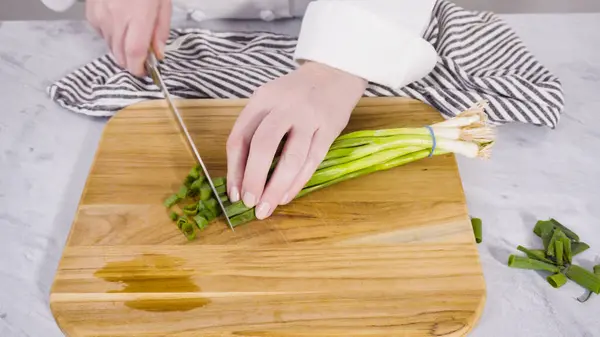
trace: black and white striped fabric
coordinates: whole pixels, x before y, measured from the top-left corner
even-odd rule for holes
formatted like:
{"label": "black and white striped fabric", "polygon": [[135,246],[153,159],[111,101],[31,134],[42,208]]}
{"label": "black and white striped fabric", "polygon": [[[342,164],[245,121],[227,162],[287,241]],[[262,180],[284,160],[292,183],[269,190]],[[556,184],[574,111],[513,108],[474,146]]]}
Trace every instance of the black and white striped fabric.
{"label": "black and white striped fabric", "polygon": [[[489,104],[487,111],[490,121],[500,124],[512,122],[520,122],[555,128],[565,103],[560,81],[534,57],[511,28],[492,13],[467,11],[446,0],[440,0],[435,5],[430,23],[424,37],[437,49],[438,61],[433,71],[427,76],[402,88],[391,88],[371,83],[364,96],[399,96],[415,98],[434,107],[447,117],[452,117],[481,100],[487,100]],[[292,58],[296,43],[294,37],[261,32],[255,33],[219,33],[196,29],[176,29],[171,32],[170,41],[181,43],[178,48],[169,52],[161,65],[166,83],[173,95],[180,98],[247,98],[262,84],[288,73],[298,67]],[[111,116],[120,109],[143,100],[164,98],[156,85],[148,78],[136,78],[117,66],[111,55],[105,55],[64,77],[48,88],[49,96],[63,107],[75,112],[96,116]]]}

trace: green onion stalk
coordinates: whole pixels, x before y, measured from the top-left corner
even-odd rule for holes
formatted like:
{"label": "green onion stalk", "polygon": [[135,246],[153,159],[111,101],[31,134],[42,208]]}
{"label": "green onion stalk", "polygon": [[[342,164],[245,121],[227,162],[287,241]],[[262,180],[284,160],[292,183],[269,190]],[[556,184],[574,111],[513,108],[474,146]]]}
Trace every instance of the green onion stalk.
{"label": "green onion stalk", "polygon": [[[481,102],[453,118],[426,127],[416,128],[400,128],[377,130],[361,130],[341,135],[332,144],[325,158],[305,186],[294,198],[297,199],[319,190],[347,180],[390,169],[428,158],[452,153],[471,158],[489,159],[495,140],[494,128],[488,124],[484,111],[486,102]],[[233,226],[238,226],[256,220],[255,209],[247,207],[242,201],[227,203],[225,210]],[[165,205],[169,208],[183,201],[185,197],[183,189],[180,193],[165,200]],[[195,180],[202,179],[198,172],[190,172],[185,181],[191,186]],[[220,197],[228,201],[224,186],[219,192],[219,196],[211,196],[211,198]],[[226,183],[224,178],[216,178],[222,187]],[[275,158],[272,168],[279,159]],[[195,184],[202,186],[205,182]]]}

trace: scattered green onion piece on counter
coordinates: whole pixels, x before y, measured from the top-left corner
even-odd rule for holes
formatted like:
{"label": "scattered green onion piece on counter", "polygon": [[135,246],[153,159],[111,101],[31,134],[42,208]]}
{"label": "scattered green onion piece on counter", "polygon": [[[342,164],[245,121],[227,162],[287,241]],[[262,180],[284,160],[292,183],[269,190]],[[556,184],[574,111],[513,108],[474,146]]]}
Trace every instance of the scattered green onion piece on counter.
{"label": "scattered green onion piece on counter", "polygon": [[539,220],[534,227],[533,231],[537,236],[541,238],[543,233],[546,232],[552,232],[554,229],[554,225],[549,221]]}
{"label": "scattered green onion piece on counter", "polygon": [[547,248],[546,254],[549,256],[555,256],[556,251],[555,246],[555,244],[556,240],[560,238],[561,236],[562,231],[559,229],[554,229],[553,234],[550,240],[549,244]]}
{"label": "scattered green onion piece on counter", "polygon": [[557,228],[561,230],[568,238],[576,242],[579,242],[580,240],[579,236],[574,232],[570,229],[560,223],[556,220],[552,218],[549,221]]}
{"label": "scattered green onion piece on counter", "polygon": [[208,220],[202,216],[200,215],[198,215],[193,218],[193,219],[199,229],[202,230],[206,228],[208,224]]}
{"label": "scattered green onion piece on counter", "polygon": [[177,221],[179,217],[179,216],[176,212],[172,211],[171,211],[169,215],[169,217],[170,217],[172,221]]}
{"label": "scattered green onion piece on counter", "polygon": [[587,289],[596,294],[600,294],[600,276],[596,275],[593,273],[579,266],[571,264],[565,271],[565,275],[571,280],[575,282],[581,286]]}
{"label": "scattered green onion piece on counter", "polygon": [[[586,302],[591,297],[592,293],[591,291],[587,290],[587,294],[585,294],[576,299],[582,303]],[[596,276],[600,277],[600,265],[597,265],[593,267],[593,271]]]}
{"label": "scattered green onion piece on counter", "polygon": [[542,262],[537,260],[515,255],[510,255],[508,261],[508,266],[514,268],[524,269],[539,270],[543,270],[551,272],[556,273],[560,272],[560,268],[554,265]]}
{"label": "scattered green onion piece on counter", "polygon": [[573,241],[578,242],[580,241],[579,236],[569,228],[563,225],[555,219],[552,218],[548,220],[539,220],[536,224],[533,231],[537,236],[542,237],[542,232],[555,229],[560,229],[565,235]]}
{"label": "scattered green onion piece on counter", "polygon": [[563,266],[564,265],[563,256],[563,244],[562,240],[557,240],[554,242],[555,254],[556,262],[559,266]]}
{"label": "scattered green onion piece on counter", "polygon": [[519,245],[516,249],[524,253],[530,258],[538,260],[546,263],[553,264],[554,262],[546,258],[544,250],[531,250]]}
{"label": "scattered green onion piece on counter", "polygon": [[181,199],[177,194],[173,194],[166,199],[165,200],[163,204],[166,208],[170,208],[173,206]]}
{"label": "scattered green onion piece on counter", "polygon": [[572,243],[572,255],[575,256],[589,249],[590,247],[589,245],[584,242],[580,242],[582,241],[578,242]]}
{"label": "scattered green onion piece on counter", "polygon": [[471,221],[472,226],[476,242],[479,243],[483,242],[482,241],[482,223],[481,219],[477,218],[472,218]]}
{"label": "scattered green onion piece on counter", "polygon": [[564,274],[560,273],[556,273],[547,277],[547,282],[554,288],[559,288],[563,286],[567,281],[568,280],[566,276]]}
{"label": "scattered green onion piece on counter", "polygon": [[553,235],[553,229],[552,229],[548,231],[543,231],[541,236],[544,249],[545,252],[547,252],[549,248],[550,243]]}
{"label": "scattered green onion piece on counter", "polygon": [[567,262],[570,263],[572,262],[572,244],[571,240],[567,237],[566,236],[562,238],[561,237],[563,245],[565,256]]}

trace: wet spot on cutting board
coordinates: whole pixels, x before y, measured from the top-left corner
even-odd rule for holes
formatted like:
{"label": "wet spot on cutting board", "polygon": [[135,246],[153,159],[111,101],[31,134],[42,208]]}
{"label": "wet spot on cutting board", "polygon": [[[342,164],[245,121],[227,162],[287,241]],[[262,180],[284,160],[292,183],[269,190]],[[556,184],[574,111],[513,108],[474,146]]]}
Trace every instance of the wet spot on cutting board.
{"label": "wet spot on cutting board", "polygon": [[[122,289],[109,291],[109,293],[153,293],[152,297],[145,298],[141,296],[137,299],[123,303],[133,309],[156,312],[187,311],[205,306],[210,303],[210,300],[196,295],[202,291],[192,280],[194,270],[184,267],[184,259],[165,255],[145,254],[133,259],[125,261],[109,262],[101,269],[95,272],[95,276],[109,282],[118,283],[123,285]],[[180,298],[177,293],[197,293],[192,295],[188,294]]]}
{"label": "wet spot on cutting board", "polygon": [[7,315],[6,313],[0,313],[0,319],[4,319],[8,316]]}

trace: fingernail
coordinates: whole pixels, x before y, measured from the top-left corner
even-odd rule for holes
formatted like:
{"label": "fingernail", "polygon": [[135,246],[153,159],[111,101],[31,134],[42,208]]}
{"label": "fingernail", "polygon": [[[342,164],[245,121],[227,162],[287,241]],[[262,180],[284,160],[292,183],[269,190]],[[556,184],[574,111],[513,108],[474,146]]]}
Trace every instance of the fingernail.
{"label": "fingernail", "polygon": [[239,192],[237,188],[235,187],[234,186],[231,190],[229,197],[231,202],[235,202],[239,201]]}
{"label": "fingernail", "polygon": [[261,202],[256,209],[256,210],[255,214],[257,219],[261,220],[267,217],[270,210],[270,206],[269,203],[265,202]]}
{"label": "fingernail", "polygon": [[250,192],[245,192],[243,196],[243,200],[244,204],[248,207],[254,207],[256,204],[256,199],[253,194],[249,193]]}
{"label": "fingernail", "polygon": [[288,204],[291,201],[288,193],[287,193],[283,196],[281,204],[284,205]]}

